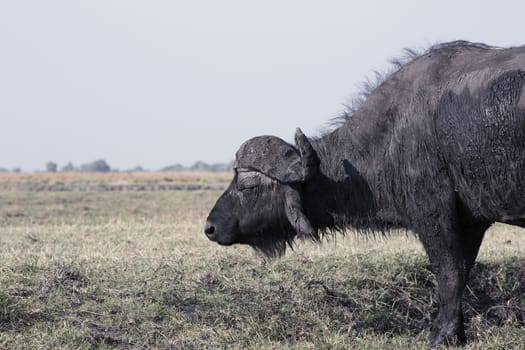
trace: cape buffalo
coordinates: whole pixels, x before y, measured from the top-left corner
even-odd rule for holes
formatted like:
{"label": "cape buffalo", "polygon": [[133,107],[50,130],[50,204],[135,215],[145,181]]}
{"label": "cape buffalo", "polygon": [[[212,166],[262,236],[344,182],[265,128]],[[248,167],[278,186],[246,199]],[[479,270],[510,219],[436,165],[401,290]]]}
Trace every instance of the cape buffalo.
{"label": "cape buffalo", "polygon": [[205,231],[208,238],[223,245],[239,243],[248,244],[270,255],[280,254],[297,236],[319,241],[323,234],[343,230],[349,227],[368,231],[404,228],[415,233],[423,244],[437,279],[439,308],[429,335],[430,345],[465,343],[462,310],[462,294],[485,232],[493,222],[502,222],[525,226],[525,50],[525,46],[509,48],[496,48],[481,44],[459,41],[437,45],[402,65],[369,93],[359,106],[349,111],[342,125],[321,137],[308,139],[298,128],[293,146],[274,136],[259,136],[246,141],[237,152],[234,179],[206,218]]}

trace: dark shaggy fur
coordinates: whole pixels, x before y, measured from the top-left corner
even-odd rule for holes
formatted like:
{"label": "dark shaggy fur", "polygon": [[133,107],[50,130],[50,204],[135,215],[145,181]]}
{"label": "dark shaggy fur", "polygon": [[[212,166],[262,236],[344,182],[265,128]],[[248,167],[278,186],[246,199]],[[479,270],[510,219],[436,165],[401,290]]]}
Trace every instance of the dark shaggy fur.
{"label": "dark shaggy fur", "polygon": [[[296,147],[272,136],[258,137],[245,142],[237,154],[237,176],[211,212],[205,230],[209,238],[223,244],[247,243],[269,254],[278,254],[298,236],[318,241],[322,235],[352,227],[360,230],[385,232],[394,227],[409,229],[419,237],[428,255],[438,283],[439,310],[429,336],[432,346],[465,342],[461,297],[486,229],[496,221],[524,226],[525,220],[525,47],[501,49],[481,44],[460,41],[435,46],[420,55],[408,50],[406,59],[394,62],[396,69],[384,79],[378,78],[377,87],[370,86],[359,101],[348,110],[338,128],[320,137],[308,140],[299,130],[296,134]],[[250,194],[251,189],[239,185],[239,173],[244,181],[257,188],[257,196]]]}

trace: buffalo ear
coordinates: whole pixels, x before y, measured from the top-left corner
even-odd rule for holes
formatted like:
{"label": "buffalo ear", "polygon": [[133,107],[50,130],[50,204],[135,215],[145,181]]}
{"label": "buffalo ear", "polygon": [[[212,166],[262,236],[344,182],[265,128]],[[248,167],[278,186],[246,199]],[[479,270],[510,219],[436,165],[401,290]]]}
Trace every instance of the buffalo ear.
{"label": "buffalo ear", "polygon": [[295,135],[295,142],[301,156],[302,172],[304,182],[312,178],[317,172],[319,168],[320,160],[317,154],[309,141],[299,127],[298,129],[297,127]]}
{"label": "buffalo ear", "polygon": [[317,237],[316,230],[312,226],[310,222],[303,212],[301,201],[301,197],[299,191],[293,186],[286,186],[285,193],[285,211],[287,218],[299,237],[306,237],[313,238]]}
{"label": "buffalo ear", "polygon": [[293,147],[278,137],[270,136],[259,136],[251,139],[242,144],[236,154],[236,168],[242,168],[257,171],[266,175],[284,184],[296,183],[301,182],[303,178],[302,163],[299,152]]}

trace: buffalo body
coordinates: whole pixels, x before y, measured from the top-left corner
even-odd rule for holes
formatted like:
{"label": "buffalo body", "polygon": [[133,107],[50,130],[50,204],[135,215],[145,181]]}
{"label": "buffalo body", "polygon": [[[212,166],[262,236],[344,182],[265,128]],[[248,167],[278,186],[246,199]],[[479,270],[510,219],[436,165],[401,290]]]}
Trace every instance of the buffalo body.
{"label": "buffalo body", "polygon": [[400,67],[369,94],[359,107],[352,111],[340,127],[320,137],[307,139],[298,129],[294,146],[272,136],[259,136],[245,142],[237,152],[235,174],[230,186],[218,200],[207,220],[205,231],[210,239],[224,245],[246,243],[270,255],[280,254],[298,236],[318,241],[323,234],[336,232],[350,227],[366,231],[404,228],[415,233],[423,244],[438,282],[439,309],[429,336],[432,345],[465,342],[462,314],[461,297],[485,232],[493,222],[503,222],[523,226],[525,220],[525,46],[505,49],[464,42],[453,42],[435,47]]}

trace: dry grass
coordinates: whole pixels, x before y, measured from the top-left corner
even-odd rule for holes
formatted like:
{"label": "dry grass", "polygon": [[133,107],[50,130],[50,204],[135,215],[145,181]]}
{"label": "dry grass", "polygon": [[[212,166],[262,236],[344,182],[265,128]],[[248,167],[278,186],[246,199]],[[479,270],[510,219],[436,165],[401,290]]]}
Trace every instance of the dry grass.
{"label": "dry grass", "polygon": [[[399,233],[386,237],[367,238],[350,233],[319,246],[303,242],[279,261],[267,262],[247,247],[239,246],[225,248],[208,241],[201,232],[206,214],[220,193],[216,191],[174,191],[163,192],[62,193],[0,192],[0,348],[18,349],[35,348],[81,349],[103,348],[136,349],[150,348],[167,349],[262,349],[418,349],[426,347],[426,335],[434,301],[434,280],[419,242],[409,234]],[[465,302],[468,325],[469,349],[520,349],[525,342],[525,234],[522,229],[496,224],[488,233]]]}

